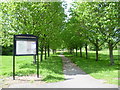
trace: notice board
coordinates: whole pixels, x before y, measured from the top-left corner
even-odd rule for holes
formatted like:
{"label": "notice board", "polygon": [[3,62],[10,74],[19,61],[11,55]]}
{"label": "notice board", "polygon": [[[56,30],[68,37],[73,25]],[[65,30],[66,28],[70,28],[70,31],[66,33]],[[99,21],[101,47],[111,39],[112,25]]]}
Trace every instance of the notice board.
{"label": "notice board", "polygon": [[25,55],[37,55],[38,53],[38,44],[37,37],[32,35],[25,35],[21,34],[23,35],[15,35],[14,38],[14,55],[18,56]]}
{"label": "notice board", "polygon": [[37,55],[37,76],[39,79],[39,62],[38,47],[38,40],[37,36],[32,35],[28,34],[21,34],[19,35],[14,35],[13,46],[14,44],[13,52],[14,50],[13,57],[13,80],[15,80],[15,56],[35,56],[36,57]]}

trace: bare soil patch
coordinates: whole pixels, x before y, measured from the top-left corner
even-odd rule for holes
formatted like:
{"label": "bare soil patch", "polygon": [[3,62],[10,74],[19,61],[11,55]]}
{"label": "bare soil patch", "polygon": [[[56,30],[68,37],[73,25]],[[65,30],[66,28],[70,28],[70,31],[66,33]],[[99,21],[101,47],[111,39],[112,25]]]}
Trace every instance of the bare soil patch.
{"label": "bare soil patch", "polygon": [[0,82],[0,88],[8,88],[10,85],[15,84],[20,84],[23,83],[21,84],[27,83],[31,83],[32,84],[33,83],[37,85],[37,84],[41,84],[46,83],[42,81],[40,76],[40,78],[36,78],[38,77],[35,75],[31,75],[29,76],[16,76],[14,81],[13,78],[14,77],[9,77],[1,79]]}

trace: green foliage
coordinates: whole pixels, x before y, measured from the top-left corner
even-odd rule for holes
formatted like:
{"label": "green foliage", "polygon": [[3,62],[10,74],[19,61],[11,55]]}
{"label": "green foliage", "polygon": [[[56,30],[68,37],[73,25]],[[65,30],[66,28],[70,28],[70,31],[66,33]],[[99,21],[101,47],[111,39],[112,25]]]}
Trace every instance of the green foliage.
{"label": "green foliage", "polygon": [[13,46],[8,46],[6,47],[2,46],[2,55],[13,55]]}
{"label": "green foliage", "polygon": [[61,41],[59,37],[61,36],[59,35],[64,23],[65,17],[64,10],[62,6],[62,2],[10,2],[6,3],[2,2],[4,3],[0,3],[0,10],[1,8],[0,15],[1,13],[0,21],[2,24],[0,30],[1,28],[2,34],[2,46],[8,46],[13,44],[13,35],[20,34],[31,34],[35,35],[39,37],[39,45],[41,46],[49,44],[49,45],[52,49],[53,47],[55,48],[60,47],[61,43],[57,41],[59,40]]}
{"label": "green foliage", "polygon": [[[76,64],[84,71],[88,74],[89,74],[95,78],[97,79],[101,79],[105,80],[106,83],[109,83],[118,85],[118,77],[119,79],[118,73],[120,62],[119,64],[118,57],[118,50],[114,51],[115,60],[115,64],[114,66],[110,66],[109,63],[109,57],[108,59],[109,54],[108,56],[109,52],[106,50],[102,51],[99,51],[100,55],[99,54],[100,61],[96,62],[97,61],[94,61],[95,56],[95,52],[93,51],[89,51],[89,59],[81,58],[78,56],[77,57],[73,55],[72,56],[68,56],[70,54],[66,53],[65,56],[69,57],[72,61],[73,62]],[[85,52],[83,52],[83,56],[85,57]]]}
{"label": "green foliage", "polygon": [[[113,54],[112,56],[113,49],[120,40],[120,35],[119,14],[118,15],[120,7],[119,6],[120,2],[75,2],[74,1],[73,6],[70,10],[71,14],[71,17],[68,22],[73,27],[68,29],[72,29],[68,31],[70,31],[77,32],[77,35],[71,35],[71,37],[76,37],[72,43],[77,43],[75,42],[76,40],[78,44],[78,41],[81,42],[89,43],[89,42],[94,45],[91,47],[95,47],[96,53],[96,61],[98,61],[98,50],[102,48],[101,47],[107,43],[110,51],[110,60],[111,65],[114,65]],[[83,45],[79,43],[82,47],[84,44]],[[79,40],[77,41],[76,38],[78,39]],[[71,44],[70,42],[69,46]],[[69,25],[68,27],[70,27]],[[70,36],[70,32],[69,33]],[[78,38],[77,37],[80,36]],[[74,46],[73,44],[72,46]]]}
{"label": "green foliage", "polygon": [[49,60],[44,60],[41,64],[40,68],[42,68],[40,71],[40,72],[42,75],[43,80],[47,82],[52,82],[64,80],[63,72],[62,68],[63,64],[62,66],[62,61],[60,57],[54,56],[51,57],[47,59]]}
{"label": "green foliage", "polygon": [[66,27],[65,28],[61,33],[62,38],[64,43],[66,47],[66,48],[71,49],[77,48],[78,47],[82,47],[84,43],[85,39],[84,41],[84,36],[83,38],[81,34],[78,30],[79,28],[77,23],[74,23],[74,18],[72,18],[66,23]]}
{"label": "green foliage", "polygon": [[[96,47],[94,46],[89,44],[89,50],[91,51],[95,51],[96,49]],[[102,47],[101,47],[97,50],[102,50]],[[103,49],[105,49],[104,47]]]}

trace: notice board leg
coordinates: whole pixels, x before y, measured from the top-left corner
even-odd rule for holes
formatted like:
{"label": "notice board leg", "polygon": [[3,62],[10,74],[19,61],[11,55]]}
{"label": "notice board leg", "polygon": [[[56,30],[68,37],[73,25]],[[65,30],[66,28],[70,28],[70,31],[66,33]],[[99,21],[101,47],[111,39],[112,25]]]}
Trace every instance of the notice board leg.
{"label": "notice board leg", "polygon": [[37,76],[39,79],[39,55],[37,55]]}
{"label": "notice board leg", "polygon": [[15,56],[13,56],[13,80],[15,80]]}

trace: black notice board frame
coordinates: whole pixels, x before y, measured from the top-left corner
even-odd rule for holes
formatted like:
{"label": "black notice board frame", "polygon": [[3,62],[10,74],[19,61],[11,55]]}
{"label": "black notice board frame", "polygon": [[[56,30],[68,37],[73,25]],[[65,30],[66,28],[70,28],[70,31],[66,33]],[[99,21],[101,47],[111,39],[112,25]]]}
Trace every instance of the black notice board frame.
{"label": "black notice board frame", "polygon": [[[38,48],[38,37],[33,35],[27,34],[22,34],[18,35],[14,35],[13,46],[14,44],[13,53],[13,80],[15,80],[15,56],[37,56],[37,76],[39,79],[39,61]],[[36,43],[36,54],[16,54],[16,41],[21,41],[19,40],[26,41],[35,41]]]}

